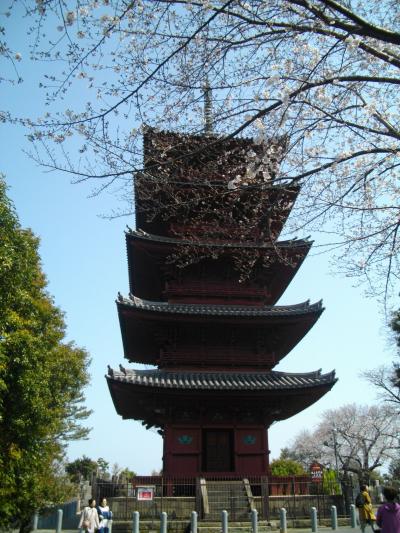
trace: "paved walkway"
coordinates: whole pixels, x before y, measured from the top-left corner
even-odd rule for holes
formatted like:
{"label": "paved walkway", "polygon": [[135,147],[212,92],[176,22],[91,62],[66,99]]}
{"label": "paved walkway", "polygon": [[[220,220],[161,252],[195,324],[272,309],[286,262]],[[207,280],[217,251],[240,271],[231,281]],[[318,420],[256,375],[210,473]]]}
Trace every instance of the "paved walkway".
{"label": "paved walkway", "polygon": [[[352,528],[349,526],[339,526],[337,530],[332,530],[332,528],[327,526],[319,526],[318,528],[318,532],[325,533],[331,532],[333,533],[337,531],[341,533],[361,533],[360,527]],[[288,527],[288,532],[307,533],[311,533],[311,528],[306,529],[304,528],[292,528]],[[366,530],[366,533],[372,533],[372,531],[370,531]]]}

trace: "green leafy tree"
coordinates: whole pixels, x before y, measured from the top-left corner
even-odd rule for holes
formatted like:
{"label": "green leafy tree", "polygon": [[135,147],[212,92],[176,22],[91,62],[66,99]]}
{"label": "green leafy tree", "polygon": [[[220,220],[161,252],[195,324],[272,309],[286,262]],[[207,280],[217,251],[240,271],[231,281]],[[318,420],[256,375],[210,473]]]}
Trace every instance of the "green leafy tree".
{"label": "green leafy tree", "polygon": [[322,482],[323,490],[325,494],[336,495],[340,494],[340,486],[337,479],[337,474],[334,470],[328,469],[324,469],[323,472]]}
{"label": "green leafy tree", "polygon": [[97,459],[97,464],[99,468],[99,473],[100,473],[102,478],[104,479],[108,477],[109,477],[109,462],[108,462],[104,459],[100,457],[100,458]]}
{"label": "green leafy tree", "polygon": [[128,468],[124,468],[120,473],[120,480],[123,481],[128,482],[133,479],[136,475],[136,473],[132,470]]}
{"label": "green leafy tree", "polygon": [[66,441],[77,438],[84,438],[89,431],[79,423],[90,414],[83,406],[83,388],[88,382],[88,353],[72,344],[64,342],[65,326],[63,315],[46,291],[46,280],[41,268],[38,252],[38,240],[31,231],[21,228],[13,206],[6,194],[6,184],[0,177],[0,409],[0,528],[19,527],[21,531],[27,530],[34,512],[49,503],[58,503],[68,492],[68,485],[60,474],[58,466]]}
{"label": "green leafy tree", "polygon": [[98,462],[88,457],[84,455],[82,457],[75,460],[66,464],[65,470],[70,477],[73,482],[77,483],[81,480],[90,480],[93,473],[100,469],[100,466]]}
{"label": "green leafy tree", "polygon": [[306,472],[301,464],[294,460],[290,459],[284,459],[280,458],[282,459],[277,459],[271,462],[270,466],[271,474],[274,476],[286,476],[301,475],[305,475]]}

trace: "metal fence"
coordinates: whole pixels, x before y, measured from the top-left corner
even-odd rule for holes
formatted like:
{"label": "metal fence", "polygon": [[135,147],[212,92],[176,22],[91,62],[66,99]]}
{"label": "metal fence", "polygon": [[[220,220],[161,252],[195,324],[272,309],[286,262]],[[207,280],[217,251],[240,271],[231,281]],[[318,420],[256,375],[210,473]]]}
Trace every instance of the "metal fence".
{"label": "metal fence", "polygon": [[[321,483],[316,483],[307,476],[296,476],[284,478],[269,477],[229,478],[214,477],[192,478],[168,478],[160,476],[150,476],[146,477],[137,477],[128,482],[114,482],[97,479],[93,487],[93,496],[97,498],[107,497],[115,520],[131,520],[133,511],[138,511],[143,519],[158,519],[161,512],[166,512],[170,520],[186,520],[192,511],[197,511],[200,520],[216,520],[223,509],[228,511],[231,521],[249,521],[251,510],[256,509],[260,518],[266,520],[279,520],[279,509],[286,508],[288,519],[300,519],[309,517],[311,507],[315,507],[321,519],[329,519],[332,505],[336,506],[338,516],[349,516],[350,505],[354,500],[357,489],[353,484],[351,479],[342,484],[340,494],[328,494]],[[140,486],[151,487],[152,498],[146,501],[140,501],[137,497]]]}
{"label": "metal fence", "polygon": [[38,517],[38,521],[36,525],[36,529],[57,530],[58,512],[61,509],[63,513],[62,522],[63,529],[77,529],[80,516],[78,513],[78,500],[73,500],[73,501],[62,504],[56,506],[43,509]]}

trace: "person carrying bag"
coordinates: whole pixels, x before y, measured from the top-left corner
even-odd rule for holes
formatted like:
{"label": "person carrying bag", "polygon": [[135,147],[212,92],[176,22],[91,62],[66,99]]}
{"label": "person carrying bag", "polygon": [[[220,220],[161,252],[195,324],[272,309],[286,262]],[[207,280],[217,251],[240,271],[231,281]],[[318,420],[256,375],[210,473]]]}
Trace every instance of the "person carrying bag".
{"label": "person carrying bag", "polygon": [[84,508],[81,514],[80,521],[78,527],[78,529],[85,531],[87,533],[94,533],[97,528],[98,530],[100,526],[98,514],[96,507],[96,500],[92,498],[88,500],[88,505]]}
{"label": "person carrying bag", "polygon": [[367,525],[371,525],[372,530],[374,531],[374,523],[376,519],[372,507],[372,502],[369,494],[366,485],[362,485],[360,488],[361,492],[357,497],[355,502],[358,509],[359,513],[360,528],[362,533],[364,533]]}

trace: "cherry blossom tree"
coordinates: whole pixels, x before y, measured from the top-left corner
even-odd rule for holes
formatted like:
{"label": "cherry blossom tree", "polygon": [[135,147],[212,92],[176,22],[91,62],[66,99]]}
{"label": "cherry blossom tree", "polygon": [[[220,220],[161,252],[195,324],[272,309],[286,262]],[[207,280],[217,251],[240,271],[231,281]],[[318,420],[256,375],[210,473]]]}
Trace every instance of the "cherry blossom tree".
{"label": "cherry blossom tree", "polygon": [[369,406],[365,405],[349,404],[336,409],[328,410],[321,415],[321,421],[313,432],[303,431],[295,438],[288,450],[294,454],[306,466],[315,461],[336,470],[336,464],[340,473],[350,472],[357,475],[361,483],[368,483],[371,473],[398,456],[399,447],[398,434],[399,430],[398,415],[396,411],[388,406],[377,405]]}
{"label": "cherry blossom tree", "polygon": [[[25,4],[30,24],[31,58],[50,66],[42,82],[48,111],[43,117],[13,117],[4,109],[3,120],[20,121],[31,130],[32,156],[44,166],[69,172],[76,181],[93,180],[98,193],[109,187],[126,187],[126,198],[132,202],[131,176],[143,170],[141,138],[143,125],[193,134],[205,132],[210,140],[200,148],[205,152],[227,139],[243,136],[253,137],[262,150],[257,154],[243,154],[248,165],[227,181],[219,199],[247,189],[253,197],[275,184],[302,187],[287,228],[289,232],[321,231],[320,244],[336,250],[337,269],[346,275],[365,280],[371,292],[386,297],[397,288],[399,269],[399,120],[398,97],[400,57],[400,4],[393,0],[372,3],[364,0],[77,0],[38,0]],[[17,72],[24,60],[19,51],[10,50],[5,35],[0,51]],[[270,147],[285,146],[279,168],[274,165]],[[148,172],[142,179],[154,184],[155,176]],[[9,18],[21,14],[12,3]],[[203,201],[207,207],[210,189],[205,190]],[[174,200],[169,202],[167,211],[173,213]]]}

